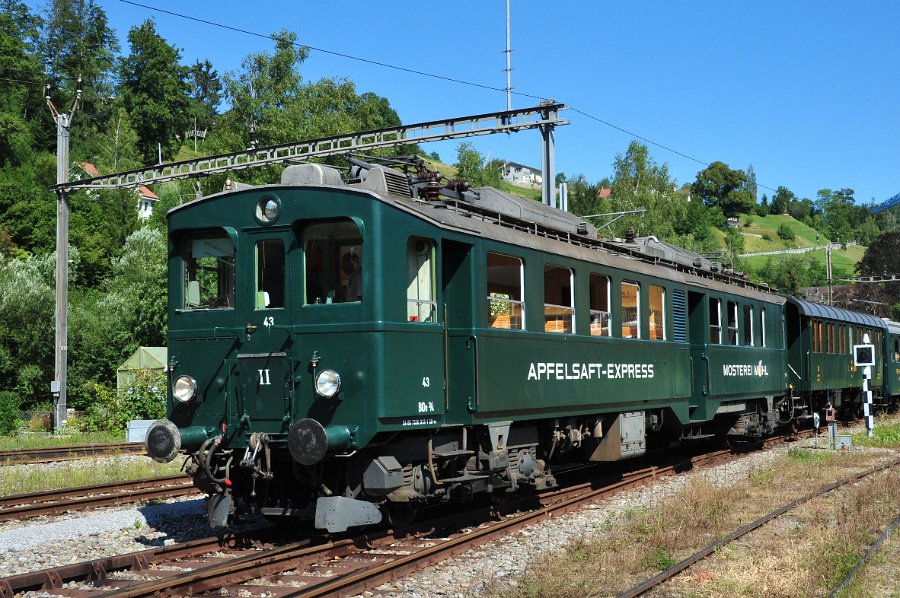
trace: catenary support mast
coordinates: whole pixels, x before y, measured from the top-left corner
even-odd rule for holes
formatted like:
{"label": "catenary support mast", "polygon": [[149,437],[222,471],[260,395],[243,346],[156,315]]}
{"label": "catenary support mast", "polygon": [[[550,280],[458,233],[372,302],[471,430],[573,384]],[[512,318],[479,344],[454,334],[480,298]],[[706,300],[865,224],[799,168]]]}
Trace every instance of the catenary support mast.
{"label": "catenary support mast", "polygon": [[54,379],[51,383],[51,391],[54,401],[53,428],[57,433],[65,426],[67,417],[67,324],[69,261],[68,241],[69,237],[69,207],[67,191],[58,187],[69,182],[69,153],[70,127],[81,93],[79,78],[75,99],[68,114],[59,113],[49,96],[49,85],[46,91],[46,102],[57,125],[57,188],[56,271],[56,299],[55,362]]}

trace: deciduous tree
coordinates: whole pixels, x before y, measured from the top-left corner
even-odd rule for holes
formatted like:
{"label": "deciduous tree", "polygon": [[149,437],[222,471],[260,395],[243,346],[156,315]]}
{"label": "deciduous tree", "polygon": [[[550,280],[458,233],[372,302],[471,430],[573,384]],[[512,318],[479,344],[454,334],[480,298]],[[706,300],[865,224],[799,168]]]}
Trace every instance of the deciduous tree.
{"label": "deciduous tree", "polygon": [[745,173],[741,170],[733,170],[724,163],[717,160],[698,173],[695,181],[692,185],[692,196],[701,199],[707,206],[720,208],[727,218],[742,213],[749,213],[753,206],[754,202],[750,192],[746,188],[747,178]]}

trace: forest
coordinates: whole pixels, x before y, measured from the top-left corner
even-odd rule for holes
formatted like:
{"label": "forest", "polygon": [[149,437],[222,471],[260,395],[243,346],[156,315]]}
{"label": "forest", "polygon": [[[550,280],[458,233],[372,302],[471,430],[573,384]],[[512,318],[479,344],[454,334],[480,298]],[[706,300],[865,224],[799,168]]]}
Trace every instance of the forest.
{"label": "forest", "polygon": [[[132,26],[122,49],[102,7],[91,0],[51,0],[34,10],[18,0],[0,1],[0,433],[23,410],[48,410],[54,366],[55,253],[56,206],[56,126],[47,102],[67,113],[78,99],[71,126],[70,177],[87,178],[92,168],[107,174],[152,164],[402,124],[388,98],[358,90],[352,81],[339,76],[307,81],[302,72],[310,53],[290,30],[272,33],[272,50],[246,55],[237,70],[220,73],[208,59],[184,65],[179,49],[162,36],[151,18]],[[900,273],[900,237],[896,209],[872,215],[870,206],[857,204],[852,188],[819,190],[815,198],[799,198],[783,185],[761,194],[752,165],[742,171],[717,160],[701,170],[691,184],[677,185],[666,165],[655,162],[646,145],[633,140],[611,166],[611,174],[593,182],[584,174],[556,177],[568,185],[569,211],[581,215],[647,208],[645,214],[626,217],[601,230],[607,236],[622,236],[626,228],[698,251],[717,255],[750,276],[789,292],[824,283],[824,270],[801,256],[769,261],[758,269],[742,262],[744,236],[733,219],[784,213],[816,230],[825,241],[855,242],[869,249],[858,265],[859,274]],[[124,399],[115,390],[116,369],[137,347],[166,345],[166,209],[221,189],[226,177],[213,175],[203,180],[166,183],[151,189],[160,198],[148,220],[138,218],[138,196],[132,191],[77,192],[70,197],[70,253],[68,405],[84,413],[78,424],[87,428],[117,426],[130,417],[153,416],[162,390],[160,380],[144,380]],[[486,161],[469,143],[460,143],[451,171],[473,185],[498,184],[502,160]],[[893,318],[900,319],[900,289],[883,285],[865,292],[894,306]],[[240,173],[244,183],[268,182],[277,176],[276,166]],[[390,151],[416,154],[436,162],[440,157],[412,145]]]}

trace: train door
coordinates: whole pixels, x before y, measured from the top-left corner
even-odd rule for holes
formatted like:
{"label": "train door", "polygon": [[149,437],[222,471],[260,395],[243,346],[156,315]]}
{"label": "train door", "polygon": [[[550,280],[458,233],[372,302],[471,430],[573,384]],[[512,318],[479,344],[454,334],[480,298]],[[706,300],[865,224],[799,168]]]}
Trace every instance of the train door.
{"label": "train door", "polygon": [[707,420],[707,397],[709,393],[709,385],[710,373],[709,368],[708,343],[717,341],[709,335],[721,334],[721,326],[715,315],[719,312],[711,312],[708,308],[709,302],[705,294],[691,291],[688,295],[688,334],[690,346],[691,372],[691,396],[689,414],[689,420]]}
{"label": "train door", "polygon": [[289,230],[269,230],[247,234],[242,264],[245,275],[240,278],[244,299],[238,307],[244,311],[245,326],[240,350],[231,366],[231,384],[229,418],[231,428],[255,431],[280,432],[290,414],[294,395],[293,374],[295,368],[288,351],[291,338],[289,323],[290,303],[291,299],[288,282],[290,277],[288,256],[293,240]]}
{"label": "train door", "polygon": [[441,278],[444,316],[447,379],[446,398],[448,405],[447,423],[467,423],[471,411],[477,410],[477,338],[474,332],[477,315],[475,299],[476,280],[472,245],[444,239],[442,243],[442,265]]}

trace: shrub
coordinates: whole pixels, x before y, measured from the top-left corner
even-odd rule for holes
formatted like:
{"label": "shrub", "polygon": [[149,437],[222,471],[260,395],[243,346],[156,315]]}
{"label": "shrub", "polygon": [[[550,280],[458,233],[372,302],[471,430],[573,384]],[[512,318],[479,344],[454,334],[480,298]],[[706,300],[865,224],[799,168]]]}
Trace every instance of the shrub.
{"label": "shrub", "polygon": [[768,233],[763,233],[761,236],[763,240],[771,242],[772,240],[772,238],[770,234]]}
{"label": "shrub", "polygon": [[750,215],[747,215],[743,224],[745,228],[752,226],[755,221],[755,220],[752,214],[748,214]]}
{"label": "shrub", "polygon": [[0,391],[0,434],[7,435],[16,431],[20,424],[20,411],[21,399],[17,393],[9,391]]}
{"label": "shrub", "polygon": [[98,383],[89,383],[87,390],[93,398],[84,416],[78,419],[78,428],[83,431],[120,431],[125,429],[131,419],[159,419],[165,416],[166,382],[164,373],[142,370],[135,372],[135,381],[120,392]]}
{"label": "shrub", "polygon": [[779,227],[777,231],[778,236],[783,240],[787,241],[791,241],[795,239],[795,233],[786,223],[782,223]]}

